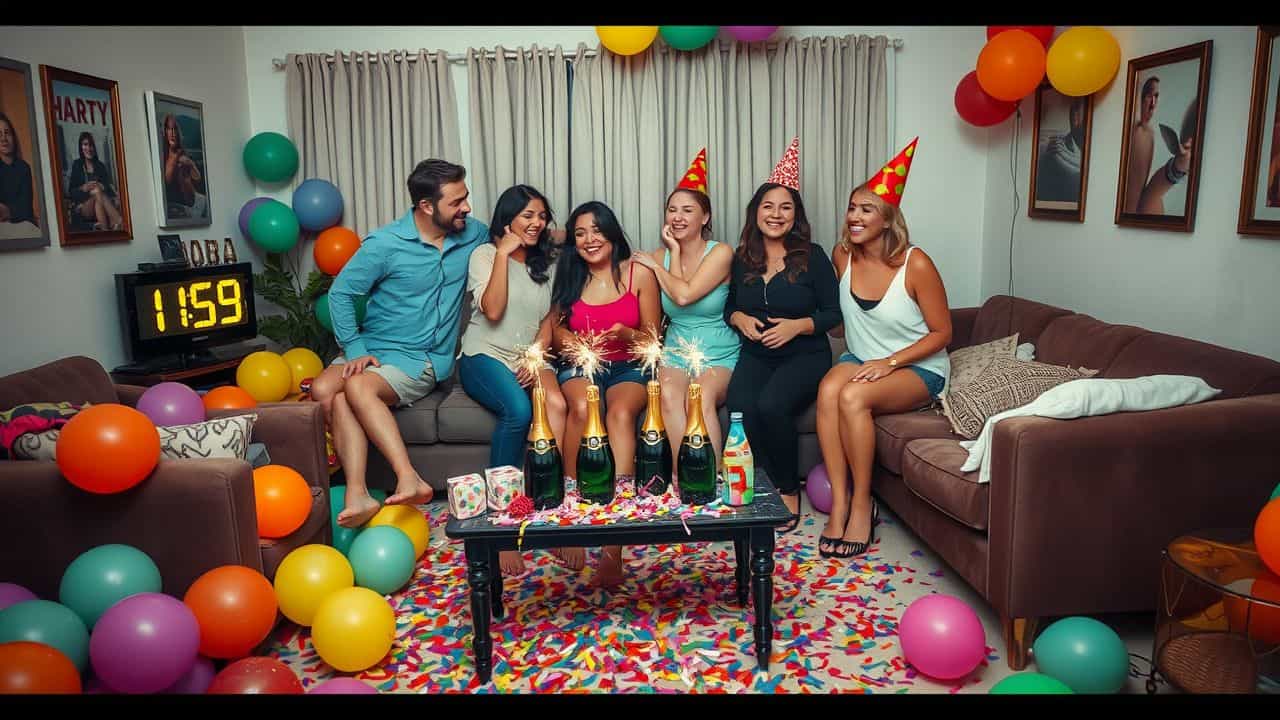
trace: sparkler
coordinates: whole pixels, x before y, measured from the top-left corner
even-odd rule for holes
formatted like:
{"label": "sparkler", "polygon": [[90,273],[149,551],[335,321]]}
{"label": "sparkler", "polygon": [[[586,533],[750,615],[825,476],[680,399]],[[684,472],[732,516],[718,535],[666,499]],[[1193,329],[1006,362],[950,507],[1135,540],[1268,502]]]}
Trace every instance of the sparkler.
{"label": "sparkler", "polygon": [[602,334],[591,332],[583,334],[575,334],[566,342],[565,353],[565,358],[572,366],[582,369],[590,385],[594,383],[594,378],[602,362],[601,356],[604,351],[605,338]]}
{"label": "sparkler", "polygon": [[689,375],[691,380],[700,375],[707,358],[700,345],[696,340],[681,337],[677,339],[676,347],[670,351],[682,359],[688,369]]}
{"label": "sparkler", "polygon": [[518,353],[517,364],[534,377],[537,387],[542,387],[541,370],[545,362],[550,358],[550,354],[538,340],[529,345],[517,345],[515,349]]}
{"label": "sparkler", "polygon": [[651,327],[641,331],[638,338],[630,346],[631,353],[640,361],[642,372],[648,372],[652,379],[656,379],[656,370],[661,363],[663,352],[663,346],[655,328]]}

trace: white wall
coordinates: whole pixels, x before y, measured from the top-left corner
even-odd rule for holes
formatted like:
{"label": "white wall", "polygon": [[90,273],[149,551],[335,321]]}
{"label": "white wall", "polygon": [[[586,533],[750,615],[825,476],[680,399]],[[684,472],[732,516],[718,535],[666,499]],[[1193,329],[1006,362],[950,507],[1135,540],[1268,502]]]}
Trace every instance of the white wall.
{"label": "white wall", "polygon": [[[113,273],[134,271],[138,262],[159,260],[158,229],[143,95],[148,89],[203,102],[213,218],[212,226],[174,230],[186,240],[232,237],[241,260],[253,257],[237,229],[237,212],[253,190],[241,163],[240,150],[250,134],[243,34],[240,28],[116,28],[100,26],[80,28],[10,27],[0,29],[0,55],[31,64],[35,81],[38,85],[40,63],[118,81],[133,235],[132,241],[62,249],[55,223],[50,248],[0,253],[0,286],[7,304],[0,329],[0,374],[7,374],[73,354],[91,355],[109,370],[128,360],[115,297]],[[46,164],[50,155],[42,103],[37,99],[37,124],[41,154]],[[53,212],[52,175],[47,165],[41,168],[49,211]]]}
{"label": "white wall", "polygon": [[[1013,222],[1014,294],[1074,310],[1109,322],[1131,324],[1280,359],[1280,332],[1276,332],[1275,311],[1280,308],[1280,241],[1236,234],[1252,78],[1256,28],[1203,28],[1109,28],[1121,46],[1122,60],[1116,79],[1095,98],[1084,224],[1028,218],[1027,214],[1034,100],[1025,101],[1018,147],[1016,189],[1009,176],[1013,119],[992,130],[987,179],[981,296],[1007,292],[1010,226]],[[1124,117],[1125,83],[1129,59],[1213,39],[1203,154],[1194,232],[1187,233],[1116,226],[1114,217]],[[1014,189],[1021,200],[1016,218],[1012,216]]]}

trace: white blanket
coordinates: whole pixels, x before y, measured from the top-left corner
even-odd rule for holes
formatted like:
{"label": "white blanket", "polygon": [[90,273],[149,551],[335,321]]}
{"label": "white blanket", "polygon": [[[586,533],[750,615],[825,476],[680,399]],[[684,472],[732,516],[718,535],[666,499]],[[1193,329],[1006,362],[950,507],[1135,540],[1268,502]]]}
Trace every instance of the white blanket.
{"label": "white blanket", "polygon": [[1129,379],[1088,378],[1070,381],[1049,389],[1028,404],[993,415],[986,421],[977,439],[959,443],[970,452],[961,470],[967,472],[980,468],[979,483],[990,482],[989,448],[995,424],[1006,418],[1024,416],[1037,416],[1061,419],[1068,419],[1127,411],[1153,410],[1201,402],[1221,393],[1220,389],[1212,388],[1200,378],[1182,375],[1154,375]]}

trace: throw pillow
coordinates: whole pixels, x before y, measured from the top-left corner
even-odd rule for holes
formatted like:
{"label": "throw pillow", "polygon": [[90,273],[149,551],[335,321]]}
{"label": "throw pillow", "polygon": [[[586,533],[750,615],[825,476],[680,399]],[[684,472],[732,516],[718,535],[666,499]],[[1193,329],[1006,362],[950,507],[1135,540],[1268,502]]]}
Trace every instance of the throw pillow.
{"label": "throw pillow", "polygon": [[1044,391],[1071,380],[1091,377],[1097,374],[1098,370],[1076,369],[1032,361],[1021,361],[1011,357],[994,359],[976,380],[967,386],[953,391],[942,398],[943,410],[956,433],[968,439],[976,438],[989,416],[1024,405],[1034,400]]}
{"label": "throw pillow", "polygon": [[256,414],[244,414],[215,419],[187,425],[157,426],[160,436],[162,457],[174,459],[215,458],[228,458],[247,459],[248,449]]}
{"label": "throw pillow", "polygon": [[60,428],[56,428],[37,433],[25,433],[14,440],[12,448],[13,459],[22,460],[51,461],[56,460],[56,445],[60,432]]}
{"label": "throw pillow", "polygon": [[1015,354],[1019,333],[978,345],[965,347],[949,353],[950,373],[944,394],[968,385],[980,376],[984,369],[990,365],[992,361],[998,358],[1012,358]]}
{"label": "throw pillow", "polygon": [[0,459],[8,459],[12,456],[11,449],[18,438],[27,433],[40,433],[64,425],[78,412],[90,405],[86,403],[59,402],[37,402],[20,405],[0,413]]}

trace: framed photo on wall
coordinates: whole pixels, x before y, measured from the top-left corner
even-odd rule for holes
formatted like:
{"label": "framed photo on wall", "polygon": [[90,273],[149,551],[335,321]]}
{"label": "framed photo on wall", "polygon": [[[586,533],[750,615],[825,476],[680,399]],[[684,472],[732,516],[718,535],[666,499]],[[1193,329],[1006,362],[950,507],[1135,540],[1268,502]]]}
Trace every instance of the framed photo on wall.
{"label": "framed photo on wall", "polygon": [[1046,82],[1035,93],[1034,139],[1028,209],[1028,217],[1083,222],[1085,215],[1085,202],[1090,150],[1093,96],[1073,97],[1063,95]]}
{"label": "framed photo on wall", "polygon": [[54,191],[53,210],[59,221],[61,244],[65,246],[132,240],[132,231],[123,142],[118,87],[117,82],[41,64],[41,71]]}
{"label": "framed photo on wall", "polygon": [[1247,146],[1243,173],[1238,232],[1242,234],[1280,236],[1280,104],[1276,101],[1280,93],[1280,45],[1276,41],[1280,26],[1262,26],[1258,28]]}
{"label": "framed photo on wall", "polygon": [[29,64],[0,57],[0,251],[46,247],[50,245],[49,221],[41,172],[43,164],[36,127],[35,99],[37,91]]}
{"label": "framed photo on wall", "polygon": [[202,103],[149,91],[146,95],[146,106],[159,226],[164,228],[211,225],[211,207]]}
{"label": "framed photo on wall", "polygon": [[1203,143],[1212,44],[1210,40],[1130,60],[1128,64],[1124,126],[1115,217],[1115,224],[1188,232],[1193,231]]}

